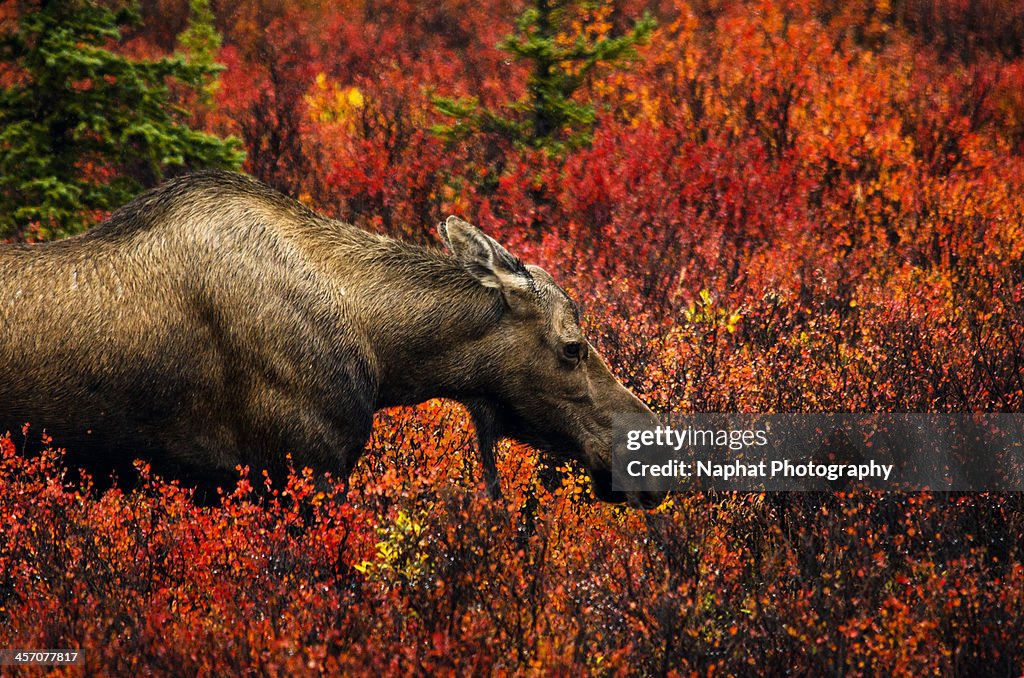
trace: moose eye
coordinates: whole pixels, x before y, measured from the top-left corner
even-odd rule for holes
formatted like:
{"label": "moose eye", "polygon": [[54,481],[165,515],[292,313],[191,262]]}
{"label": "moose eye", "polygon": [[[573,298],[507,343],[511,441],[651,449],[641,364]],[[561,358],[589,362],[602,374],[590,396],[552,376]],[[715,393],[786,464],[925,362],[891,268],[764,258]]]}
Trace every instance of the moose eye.
{"label": "moose eye", "polygon": [[582,344],[579,342],[571,342],[564,344],[562,349],[563,355],[566,359],[574,362],[579,361],[582,353]]}

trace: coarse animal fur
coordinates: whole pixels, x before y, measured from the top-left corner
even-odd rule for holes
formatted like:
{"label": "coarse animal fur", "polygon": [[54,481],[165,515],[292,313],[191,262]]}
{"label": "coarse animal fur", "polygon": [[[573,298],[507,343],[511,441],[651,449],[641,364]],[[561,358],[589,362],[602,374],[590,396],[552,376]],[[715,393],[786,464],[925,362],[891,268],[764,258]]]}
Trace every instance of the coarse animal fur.
{"label": "coarse animal fur", "polygon": [[581,333],[576,305],[543,269],[525,265],[486,234],[454,216],[438,226],[447,253],[386,238],[325,217],[244,175],[207,171],[175,179],[138,197],[84,235],[50,243],[0,245],[0,432],[31,422],[36,435],[44,429],[69,451],[69,460],[101,475],[127,472],[135,457],[151,462],[155,471],[203,487],[232,486],[238,464],[283,476],[289,451],[295,465],[347,478],[370,434],[375,410],[444,396],[466,404],[474,418],[488,480],[498,492],[493,446],[501,437],[512,437],[585,464],[602,499],[652,505],[661,496],[614,493],[610,481],[611,416],[616,413],[653,414],[611,375],[606,364]]}

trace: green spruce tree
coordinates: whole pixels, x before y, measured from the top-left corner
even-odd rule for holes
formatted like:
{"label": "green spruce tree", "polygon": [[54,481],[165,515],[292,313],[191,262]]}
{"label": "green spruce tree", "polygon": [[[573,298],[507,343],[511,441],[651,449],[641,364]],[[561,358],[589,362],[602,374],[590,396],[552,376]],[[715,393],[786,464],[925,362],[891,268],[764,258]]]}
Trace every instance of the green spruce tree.
{"label": "green spruce tree", "polygon": [[158,183],[170,169],[212,167],[238,169],[245,156],[237,139],[223,139],[191,129],[184,122],[188,113],[172,103],[168,83],[175,82],[198,91],[218,69],[211,63],[189,63],[182,57],[153,60],[132,59],[109,49],[121,40],[121,29],[139,21],[133,2],[118,10],[94,0],[35,0],[22,12],[16,31],[0,39],[0,56],[16,73],[16,84],[0,90],[0,237],[23,237],[34,224],[40,237],[57,237],[83,231],[101,214],[125,202],[143,188]]}
{"label": "green spruce tree", "polygon": [[597,68],[635,57],[635,46],[646,41],[657,24],[648,13],[635,22],[630,30],[623,34],[593,39],[579,32],[572,41],[558,40],[559,36],[568,34],[570,23],[580,10],[590,10],[607,2],[581,2],[577,0],[534,0],[531,6],[518,18],[515,31],[500,42],[498,48],[531,65],[526,97],[494,109],[481,108],[476,98],[458,99],[435,97],[434,103],[438,111],[455,119],[455,124],[434,127],[434,132],[449,139],[479,132],[499,135],[521,146],[546,149],[557,154],[590,143],[595,119],[594,105],[575,96],[579,89]]}
{"label": "green spruce tree", "polygon": [[204,76],[201,96],[205,103],[209,103],[219,86],[219,72],[224,68],[215,62],[223,40],[214,25],[214,16],[208,0],[190,0],[190,17],[186,28],[178,37],[177,44],[190,63],[201,65],[210,69],[209,73]]}

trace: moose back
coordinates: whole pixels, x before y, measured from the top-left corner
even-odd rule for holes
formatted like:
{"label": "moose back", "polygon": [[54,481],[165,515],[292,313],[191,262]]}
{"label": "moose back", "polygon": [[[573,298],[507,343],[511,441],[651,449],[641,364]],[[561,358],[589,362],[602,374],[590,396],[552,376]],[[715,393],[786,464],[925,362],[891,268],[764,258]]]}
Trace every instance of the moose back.
{"label": "moose back", "polygon": [[455,216],[438,225],[446,253],[376,235],[320,215],[246,176],[208,171],[176,179],[143,194],[84,235],[56,242],[0,245],[0,432],[31,422],[36,435],[44,429],[69,453],[69,461],[101,475],[127,472],[134,458],[146,459],[157,472],[203,487],[232,486],[239,463],[282,477],[289,452],[294,465],[347,478],[370,435],[375,410],[444,396],[464,403],[472,414],[487,479],[495,493],[499,487],[493,452],[495,441],[509,436],[586,466],[599,499],[652,505],[657,495],[626,496],[611,489],[612,415],[653,413],[614,378],[602,358],[581,333],[577,306],[544,270],[523,264],[492,238]]}

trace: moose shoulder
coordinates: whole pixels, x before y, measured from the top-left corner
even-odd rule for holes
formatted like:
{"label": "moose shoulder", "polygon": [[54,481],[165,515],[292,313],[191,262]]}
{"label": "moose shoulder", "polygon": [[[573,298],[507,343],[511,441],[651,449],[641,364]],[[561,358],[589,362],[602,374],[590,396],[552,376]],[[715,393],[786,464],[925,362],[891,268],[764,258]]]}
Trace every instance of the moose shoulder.
{"label": "moose shoulder", "polygon": [[51,433],[69,452],[69,460],[101,473],[124,469],[138,456],[162,473],[204,486],[232,483],[238,464],[284,473],[288,451],[296,464],[346,477],[361,454],[378,408],[442,397],[464,402],[474,418],[488,482],[498,489],[492,446],[503,437],[516,438],[555,455],[576,459],[589,470],[598,497],[650,506],[661,498],[655,495],[626,496],[611,491],[610,452],[612,414],[651,412],[613,377],[604,361],[582,335],[576,305],[545,271],[522,263],[488,235],[454,216],[439,225],[447,254],[382,237],[327,218],[243,175],[209,172],[179,178],[138,197],[85,235],[57,242],[0,246],[0,430],[14,430],[27,420]]}

